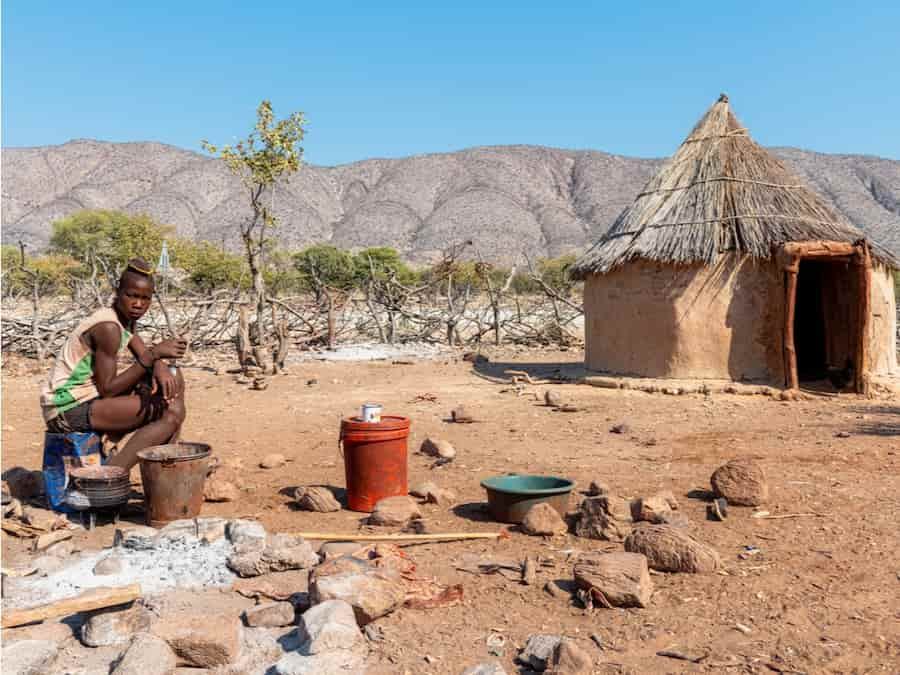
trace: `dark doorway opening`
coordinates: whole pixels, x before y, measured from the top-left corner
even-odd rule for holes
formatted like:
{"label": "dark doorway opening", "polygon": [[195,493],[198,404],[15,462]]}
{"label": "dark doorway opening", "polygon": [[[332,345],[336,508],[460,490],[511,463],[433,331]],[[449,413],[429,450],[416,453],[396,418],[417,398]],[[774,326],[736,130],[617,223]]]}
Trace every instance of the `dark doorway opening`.
{"label": "dark doorway opening", "polygon": [[800,381],[831,379],[834,383],[852,387],[859,339],[861,332],[859,327],[861,302],[859,277],[848,259],[801,259],[798,273],[794,322],[794,343],[796,351],[797,374]]}

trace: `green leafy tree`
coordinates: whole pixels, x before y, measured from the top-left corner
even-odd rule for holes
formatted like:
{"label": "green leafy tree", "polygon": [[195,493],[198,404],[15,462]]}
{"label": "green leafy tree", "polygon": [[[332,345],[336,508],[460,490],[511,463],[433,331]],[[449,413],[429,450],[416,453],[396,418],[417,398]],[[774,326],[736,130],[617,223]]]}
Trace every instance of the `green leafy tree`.
{"label": "green leafy tree", "polygon": [[253,213],[239,225],[250,272],[256,312],[256,346],[265,344],[263,325],[266,296],[264,272],[267,233],[276,226],[276,218],[270,209],[272,191],[278,180],[297,171],[300,165],[303,150],[300,144],[305,134],[305,119],[303,113],[296,112],[281,120],[276,121],[270,101],[263,100],[257,109],[257,123],[248,137],[234,145],[216,146],[205,140],[201,144],[208,153],[220,157],[232,174],[240,178]]}
{"label": "green leafy tree", "polygon": [[50,242],[51,251],[68,255],[88,266],[99,264],[111,278],[119,275],[130,257],[141,257],[153,263],[160,254],[164,239],[172,234],[174,228],[156,222],[147,215],[131,215],[111,210],[83,210],[54,222]]}
{"label": "green leafy tree", "polygon": [[309,247],[293,255],[293,264],[299,275],[304,289],[320,295],[322,285],[344,291],[352,289],[357,281],[355,261],[350,253],[327,244],[321,244]]}
{"label": "green leafy tree", "polygon": [[377,279],[385,279],[394,273],[399,283],[414,283],[417,279],[417,274],[401,260],[399,253],[395,249],[388,247],[370,247],[362,250],[354,256],[354,263],[357,281],[361,286],[374,273]]}
{"label": "green leafy tree", "polygon": [[198,290],[208,292],[219,289],[235,289],[249,286],[249,277],[246,273],[246,263],[241,256],[224,250],[209,242],[203,241],[195,243],[183,240],[174,240],[170,247],[173,264],[185,272],[191,285]]}

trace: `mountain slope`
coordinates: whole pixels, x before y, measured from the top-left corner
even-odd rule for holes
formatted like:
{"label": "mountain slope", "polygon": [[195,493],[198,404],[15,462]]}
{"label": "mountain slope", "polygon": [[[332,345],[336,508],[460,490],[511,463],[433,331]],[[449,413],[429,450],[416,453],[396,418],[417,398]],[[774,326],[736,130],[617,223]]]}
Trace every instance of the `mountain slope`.
{"label": "mountain slope", "polygon": [[[280,221],[278,237],[292,249],[323,240],[345,248],[392,245],[412,260],[427,261],[452,242],[471,238],[486,258],[509,261],[523,252],[543,256],[582,251],[608,227],[658,167],[660,160],[635,159],[593,151],[573,151],[533,146],[493,146],[397,159],[372,159],[334,167],[305,166],[274,194],[274,209]],[[103,208],[146,213],[160,221],[174,225],[180,235],[237,246],[236,223],[249,212],[239,183],[217,161],[193,152],[157,143],[110,143],[79,139],[59,146],[2,150],[2,223],[5,242],[21,239],[36,248],[47,244],[51,221],[83,208]],[[789,148],[772,150],[854,223],[900,254],[900,161],[864,156],[822,154]]]}

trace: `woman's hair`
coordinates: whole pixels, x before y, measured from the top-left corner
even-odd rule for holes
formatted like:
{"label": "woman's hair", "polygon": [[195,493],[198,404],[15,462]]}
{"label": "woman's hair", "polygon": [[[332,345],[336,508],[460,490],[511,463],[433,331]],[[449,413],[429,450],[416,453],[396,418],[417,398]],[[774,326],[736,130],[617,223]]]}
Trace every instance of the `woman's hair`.
{"label": "woman's hair", "polygon": [[126,267],[119,280],[119,287],[121,288],[129,275],[139,278],[148,279],[153,283],[153,269],[151,265],[141,258],[136,257],[129,260]]}

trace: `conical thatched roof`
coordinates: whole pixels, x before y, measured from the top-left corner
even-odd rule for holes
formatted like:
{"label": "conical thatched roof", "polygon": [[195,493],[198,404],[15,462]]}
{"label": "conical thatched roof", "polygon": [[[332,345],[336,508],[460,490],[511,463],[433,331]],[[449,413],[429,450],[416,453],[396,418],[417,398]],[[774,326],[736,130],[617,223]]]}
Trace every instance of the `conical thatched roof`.
{"label": "conical thatched roof", "polygon": [[[755,143],[730,109],[728,98],[723,94],[701,119],[675,154],[647,184],[631,206],[624,210],[610,229],[573,267],[573,277],[582,278],[593,273],[605,273],[633,259],[641,259],[675,264],[712,263],[720,253],[730,251],[760,258],[770,258],[775,246],[788,242],[826,240],[853,243],[866,238],[862,232],[830,207],[770,153]],[[893,263],[892,255],[873,244],[874,256]]]}

